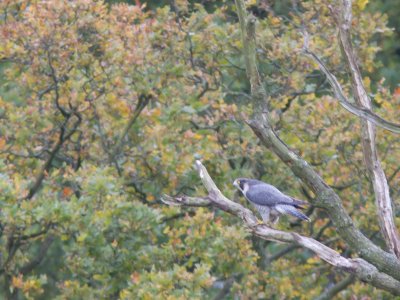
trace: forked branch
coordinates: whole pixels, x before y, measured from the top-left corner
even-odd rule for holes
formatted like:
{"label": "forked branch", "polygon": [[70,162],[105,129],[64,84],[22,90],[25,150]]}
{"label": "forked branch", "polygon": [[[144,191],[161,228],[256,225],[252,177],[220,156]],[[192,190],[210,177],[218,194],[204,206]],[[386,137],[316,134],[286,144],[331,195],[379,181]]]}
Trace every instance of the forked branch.
{"label": "forked branch", "polygon": [[[375,124],[362,119],[362,139],[364,160],[370,175],[374,190],[379,222],[382,234],[390,251],[394,253],[400,259],[400,237],[394,221],[392,206],[392,202],[390,197],[389,186],[379,158],[376,143],[376,131]],[[351,42],[351,35],[350,31],[352,16],[352,5],[350,0],[343,0],[338,10],[331,9],[339,29],[339,37],[343,55],[347,65],[352,81],[353,94],[357,104],[365,110],[372,110],[371,101],[365,89],[362,79],[362,77]]]}
{"label": "forked branch", "polygon": [[[324,74],[328,80],[334,92],[335,97],[338,99],[340,104],[347,110],[351,113],[359,117],[369,121],[378,126],[388,130],[395,133],[400,133],[400,125],[386,120],[372,112],[369,108],[361,107],[350,102],[345,95],[341,86],[339,82],[335,76],[331,73],[323,61],[313,52],[309,48],[305,47],[304,52],[315,60],[319,66],[320,69]],[[305,32],[304,35],[308,35]]]}
{"label": "forked branch", "polygon": [[304,49],[305,53],[311,56],[318,64],[321,70],[325,75],[330,83],[336,97],[344,108],[361,118],[362,126],[362,139],[364,160],[370,175],[374,190],[379,222],[382,234],[390,251],[400,258],[400,237],[394,221],[391,197],[390,199],[389,186],[386,177],[380,162],[376,146],[376,125],[389,130],[393,132],[400,133],[400,125],[389,122],[378,116],[371,111],[372,108],[371,101],[365,89],[352,45],[350,32],[352,16],[351,0],[343,0],[337,9],[330,6],[330,9],[339,29],[339,40],[343,55],[351,77],[353,94],[357,105],[351,103],[344,94],[342,87],[336,77],[329,71],[327,67],[319,57],[309,49],[308,45],[309,35],[304,31]]}
{"label": "forked branch", "polygon": [[343,206],[340,198],[333,189],[329,187],[319,174],[303,159],[288,147],[279,137],[273,129],[269,120],[268,101],[268,96],[257,69],[256,51],[255,30],[254,18],[250,17],[246,17],[247,13],[245,9],[245,5],[243,0],[236,0],[236,7],[238,11],[240,25],[242,32],[243,53],[245,57],[247,72],[251,86],[251,95],[253,107],[253,116],[247,122],[254,132],[259,138],[262,144],[276,154],[293,172],[300,179],[315,193],[317,197],[315,201],[318,206],[323,207],[327,212],[340,237],[347,243],[352,250],[381,271],[389,275],[397,280],[400,280],[400,260],[394,255],[383,250],[362,234],[362,233],[355,225]]}
{"label": "forked branch", "polygon": [[202,182],[208,193],[208,197],[177,197],[163,196],[162,201],[170,205],[182,205],[199,206],[214,205],[222,210],[238,217],[242,219],[245,226],[249,228],[254,235],[266,240],[294,244],[310,250],[326,262],[357,277],[361,281],[367,282],[374,286],[388,291],[395,295],[400,295],[400,282],[387,274],[379,272],[377,268],[363,259],[359,258],[351,259],[343,257],[336,251],[321,243],[314,239],[292,232],[287,232],[274,229],[263,225],[259,225],[255,216],[250,210],[224,196],[218,188],[205,167],[200,161],[196,161],[196,167]]}

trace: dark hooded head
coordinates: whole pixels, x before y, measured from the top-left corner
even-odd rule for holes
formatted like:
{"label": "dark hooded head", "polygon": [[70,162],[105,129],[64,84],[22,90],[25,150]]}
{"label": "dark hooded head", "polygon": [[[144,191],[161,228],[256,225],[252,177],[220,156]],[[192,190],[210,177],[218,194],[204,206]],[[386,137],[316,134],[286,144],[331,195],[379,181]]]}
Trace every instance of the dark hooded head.
{"label": "dark hooded head", "polygon": [[259,184],[261,182],[259,181],[254,179],[242,178],[237,178],[233,183],[233,185],[243,192],[243,191],[247,190],[246,186],[249,187],[255,184]]}

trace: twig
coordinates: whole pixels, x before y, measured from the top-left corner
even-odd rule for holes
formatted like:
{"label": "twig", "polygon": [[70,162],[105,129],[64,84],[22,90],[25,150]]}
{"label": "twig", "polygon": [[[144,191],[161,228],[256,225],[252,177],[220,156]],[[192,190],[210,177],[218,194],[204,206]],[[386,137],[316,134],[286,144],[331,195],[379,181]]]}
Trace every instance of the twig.
{"label": "twig", "polygon": [[355,280],[355,276],[353,275],[348,275],[347,277],[330,288],[326,290],[314,300],[329,300],[331,299],[340,292],[346,289],[349,285],[353,284]]}
{"label": "twig", "polygon": [[48,63],[50,70],[50,76],[52,79],[54,83],[55,99],[55,103],[57,108],[65,118],[69,117],[71,114],[68,112],[60,105],[59,100],[59,81],[55,70],[52,63],[51,54],[49,49],[47,49],[47,53]]}
{"label": "twig", "polygon": [[116,143],[114,150],[112,154],[112,157],[116,157],[119,153],[121,149],[124,142],[125,138],[128,133],[130,129],[136,121],[142,111],[146,106],[148,104],[151,97],[145,95],[141,95],[139,98],[135,111],[129,120],[120,136],[119,137]]}

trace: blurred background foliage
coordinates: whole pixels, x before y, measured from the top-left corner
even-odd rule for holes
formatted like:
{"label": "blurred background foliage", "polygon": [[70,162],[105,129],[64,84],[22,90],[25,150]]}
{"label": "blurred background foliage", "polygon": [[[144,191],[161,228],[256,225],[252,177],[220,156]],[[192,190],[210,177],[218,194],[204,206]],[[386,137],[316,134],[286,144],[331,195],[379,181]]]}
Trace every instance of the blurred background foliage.
{"label": "blurred background foliage", "polygon": [[[21,299],[306,299],[314,298],[346,276],[319,260],[310,251],[253,238],[241,225],[241,221],[213,208],[168,207],[160,201],[162,194],[205,195],[194,168],[193,161],[201,158],[224,193],[245,205],[246,201],[233,192],[232,182],[237,176],[259,178],[298,198],[311,200],[313,196],[275,156],[260,146],[258,140],[242,120],[250,112],[249,89],[241,53],[242,45],[233,1],[89,1],[53,1],[5,0],[0,3],[0,282],[0,298]],[[335,25],[326,6],[336,1],[248,1],[248,9],[258,17],[257,38],[260,69],[269,93],[274,126],[284,141],[310,162],[343,199],[344,205],[362,231],[383,247],[378,227],[372,190],[362,158],[359,120],[344,110],[332,96],[328,83],[313,61],[300,52],[303,44],[300,28],[304,23],[311,36],[310,45],[338,77],[349,95],[350,87],[338,46]],[[358,1],[353,4],[353,37],[367,89],[374,101],[374,112],[396,122],[400,108],[399,73],[399,4],[395,1]],[[307,212],[312,218],[311,224],[302,224],[287,217],[278,227],[303,233],[326,243],[346,256],[354,255],[338,237],[324,212],[312,208]],[[379,149],[397,211],[396,223],[400,225],[399,138],[395,135],[378,129]],[[363,297],[390,299],[390,295],[358,282],[340,294],[340,298]]]}

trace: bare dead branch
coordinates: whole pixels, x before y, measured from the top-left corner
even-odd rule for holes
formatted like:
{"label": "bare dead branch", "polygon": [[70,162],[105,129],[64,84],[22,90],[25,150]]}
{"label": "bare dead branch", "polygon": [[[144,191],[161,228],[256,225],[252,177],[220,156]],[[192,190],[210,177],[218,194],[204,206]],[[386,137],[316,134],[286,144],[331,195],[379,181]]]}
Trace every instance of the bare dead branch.
{"label": "bare dead branch", "polygon": [[[273,254],[267,258],[269,262],[276,260],[285,255],[299,248],[301,246],[292,244],[284,248]],[[319,241],[323,234],[326,229],[332,226],[332,223],[329,221],[322,227],[320,229],[317,233],[312,236],[315,240]],[[334,237],[322,242],[324,245],[328,245],[338,240],[340,238],[336,237]]]}
{"label": "bare dead branch", "polygon": [[210,201],[205,196],[204,198],[198,197],[191,197],[185,196],[175,197],[171,197],[167,195],[163,195],[161,199],[162,202],[168,205],[175,206],[185,206],[202,207],[206,207],[211,205]]}
{"label": "bare dead branch", "polygon": [[[376,125],[396,133],[400,133],[400,125],[386,120],[375,114],[371,110],[371,106],[366,106],[358,104],[359,106],[353,104],[347,99],[339,82],[335,76],[329,70],[322,60],[313,52],[309,48],[309,33],[304,29],[302,33],[304,38],[303,47],[304,52],[315,60],[319,66],[321,71],[324,73],[330,84],[334,92],[335,96],[343,107],[350,112],[375,124]],[[346,25],[339,25],[340,30],[347,30],[349,38],[347,41],[351,49],[350,35],[349,30],[352,23],[346,23]],[[351,0],[350,2],[350,11],[346,8],[345,17],[348,21],[346,22],[351,22]],[[357,80],[357,84],[361,84],[363,97],[367,97],[369,99],[362,83],[361,77]],[[351,71],[356,70],[360,74],[354,56],[353,59],[354,66],[350,67]],[[338,23],[340,19],[337,12],[331,7],[330,8],[336,20]],[[349,1],[344,0],[345,3]]]}
{"label": "bare dead branch", "polygon": [[347,110],[357,116],[365,119],[375,124],[376,125],[395,133],[400,133],[400,125],[386,120],[375,114],[368,108],[362,107],[361,108],[348,101],[347,97],[345,96],[340,84],[337,79],[328,69],[324,63],[317,55],[307,48],[304,48],[304,52],[311,57],[319,64],[320,70],[324,73],[333,89],[335,96],[339,101],[340,104]]}
{"label": "bare dead branch", "polygon": [[[362,139],[364,159],[366,165],[372,182],[374,190],[379,222],[382,234],[390,251],[394,253],[400,259],[400,236],[395,224],[393,215],[392,202],[390,196],[389,186],[379,158],[376,143],[376,123],[367,118],[368,121],[362,119]],[[330,8],[339,29],[339,38],[342,51],[344,57],[351,76],[353,93],[357,104],[365,111],[370,111],[372,108],[371,101],[365,89],[357,62],[355,53],[352,46],[350,29],[352,20],[351,1],[347,0],[343,0],[339,9]]]}
{"label": "bare dead branch", "polygon": [[[196,161],[196,166],[201,180],[208,193],[208,197],[191,197],[189,202],[193,205],[204,206],[206,201],[215,206],[242,219],[245,225],[251,230],[254,235],[266,240],[279,242],[288,243],[311,250],[313,252],[323,260],[332,265],[354,275],[359,279],[372,285],[390,292],[395,295],[400,295],[400,282],[389,275],[379,272],[377,268],[363,259],[359,258],[351,259],[343,257],[339,253],[323,244],[311,238],[303,236],[294,232],[286,232],[274,229],[258,223],[257,219],[251,211],[241,205],[230,200],[223,195],[209,175],[207,170],[200,161]],[[183,202],[182,197],[171,197],[167,196],[162,200],[169,204],[175,204],[182,205]]]}

